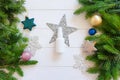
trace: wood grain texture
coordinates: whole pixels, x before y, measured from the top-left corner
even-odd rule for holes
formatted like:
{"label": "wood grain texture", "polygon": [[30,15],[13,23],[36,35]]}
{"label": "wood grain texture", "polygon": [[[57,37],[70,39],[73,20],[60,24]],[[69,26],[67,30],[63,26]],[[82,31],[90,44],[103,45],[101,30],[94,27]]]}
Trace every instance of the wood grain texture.
{"label": "wood grain texture", "polygon": [[[84,39],[88,34],[87,32],[88,30],[91,26],[84,16],[86,14],[77,15],[77,16],[73,14],[74,10],[79,7],[77,0],[26,0],[26,2],[25,7],[26,7],[28,12],[19,16],[22,22],[23,19],[24,21],[24,17],[26,13],[30,18],[35,18],[35,23],[37,24],[36,28],[35,26],[31,32],[27,30],[22,30],[23,26],[20,22],[19,27],[19,28],[24,35],[37,36],[39,37],[39,43],[41,44],[42,48],[37,51],[35,55],[32,59],[40,61],[39,62],[37,65],[33,66],[25,67],[27,66],[22,66],[23,69],[25,73],[24,77],[19,77],[16,73],[15,76],[16,76],[20,79],[18,80],[95,80],[96,76],[97,75],[92,75],[87,73],[87,72],[84,73],[82,72],[78,69],[74,69],[73,66],[75,63],[73,56],[77,54],[83,54],[81,48],[82,42],[83,44]],[[53,23],[58,24],[60,20],[65,13],[67,20],[68,27],[69,26],[78,28],[78,30],[70,35],[69,36],[70,43],[70,47],[67,47],[67,45],[64,53],[60,55],[60,54],[55,53],[55,43],[49,44],[49,42],[53,34],[53,33],[48,27],[46,24],[47,23]]]}
{"label": "wood grain texture", "polygon": [[42,9],[43,10],[48,9],[46,10],[51,9],[57,9],[55,10],[62,9],[75,9],[76,5],[78,8],[78,4],[77,0],[70,0],[72,1],[68,0],[26,0],[26,2],[25,6],[29,9]]}

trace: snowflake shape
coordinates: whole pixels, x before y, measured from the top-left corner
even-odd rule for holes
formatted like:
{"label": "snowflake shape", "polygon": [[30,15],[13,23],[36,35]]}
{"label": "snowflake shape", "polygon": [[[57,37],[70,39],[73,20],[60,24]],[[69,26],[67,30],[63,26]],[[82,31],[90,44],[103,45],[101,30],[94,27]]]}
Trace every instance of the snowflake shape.
{"label": "snowflake shape", "polygon": [[26,51],[32,52],[30,53],[34,56],[37,50],[41,48],[41,45],[39,44],[38,37],[36,36],[32,37],[30,37],[28,44],[28,45],[25,50]]}
{"label": "snowflake shape", "polygon": [[89,66],[86,62],[85,58],[81,55],[76,55],[74,56],[75,62],[75,63],[73,67],[73,68],[78,69],[82,72],[86,72],[86,71],[89,67]]}

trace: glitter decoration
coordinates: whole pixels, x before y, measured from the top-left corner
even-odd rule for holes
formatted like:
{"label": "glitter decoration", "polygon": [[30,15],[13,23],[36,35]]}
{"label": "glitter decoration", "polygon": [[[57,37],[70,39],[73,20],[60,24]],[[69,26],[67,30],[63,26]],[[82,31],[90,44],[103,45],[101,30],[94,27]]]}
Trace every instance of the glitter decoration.
{"label": "glitter decoration", "polygon": [[95,42],[91,42],[88,40],[86,40],[82,46],[84,52],[89,53],[93,53],[93,52],[98,50],[95,48]]}
{"label": "glitter decoration", "polygon": [[59,24],[57,25],[58,24],[47,23],[48,26],[54,33],[49,43],[55,42],[57,38],[58,28],[61,27],[62,27],[63,31],[63,36],[65,40],[65,44],[68,46],[70,46],[69,41],[69,37],[68,36],[72,33],[76,31],[77,29],[72,27],[68,27],[66,21],[66,16],[64,15],[61,20]]}
{"label": "glitter decoration", "polygon": [[30,39],[28,43],[28,45],[25,50],[26,51],[27,51],[31,52],[34,57],[34,53],[35,54],[37,50],[41,48],[41,44],[40,46],[38,39],[39,40],[37,36],[33,36],[35,37],[30,37]]}

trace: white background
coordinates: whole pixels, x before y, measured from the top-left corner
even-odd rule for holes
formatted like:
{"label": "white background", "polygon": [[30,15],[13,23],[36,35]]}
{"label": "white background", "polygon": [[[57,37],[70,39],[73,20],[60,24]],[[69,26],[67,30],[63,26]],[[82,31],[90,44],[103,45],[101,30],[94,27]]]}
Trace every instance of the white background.
{"label": "white background", "polygon": [[[29,16],[29,18],[35,18],[35,22],[37,26],[32,29],[34,30],[30,31],[22,30],[22,24],[20,24],[22,32],[31,36],[38,36],[39,38],[39,43],[41,44],[42,48],[37,51],[35,55],[32,59],[37,60],[40,62],[36,65],[32,66],[23,66],[22,68],[24,72],[24,77],[19,77],[16,73],[15,76],[16,76],[20,79],[18,80],[95,80],[95,75],[91,74],[86,73],[88,72],[81,72],[81,70],[73,68],[73,66],[75,63],[73,56],[77,54],[82,54],[81,47],[82,43],[84,42],[84,38],[88,35],[88,30],[90,27],[89,22],[85,19],[84,14],[78,15],[74,15],[73,12],[80,6],[77,1],[78,0],[26,0],[25,6],[27,9],[27,16]],[[70,35],[69,38],[71,47],[66,47],[65,51],[66,52],[60,55],[57,55],[57,53],[55,53],[55,45],[54,43],[50,44],[49,43],[50,40],[53,34],[53,33],[48,27],[46,24],[47,23],[53,23],[58,24],[60,20],[65,13],[67,20],[68,27],[69,26],[70,26],[78,28],[78,30]],[[24,16],[25,16],[24,14],[20,16],[22,22],[23,19],[24,21]],[[87,63],[82,63],[85,64]]]}

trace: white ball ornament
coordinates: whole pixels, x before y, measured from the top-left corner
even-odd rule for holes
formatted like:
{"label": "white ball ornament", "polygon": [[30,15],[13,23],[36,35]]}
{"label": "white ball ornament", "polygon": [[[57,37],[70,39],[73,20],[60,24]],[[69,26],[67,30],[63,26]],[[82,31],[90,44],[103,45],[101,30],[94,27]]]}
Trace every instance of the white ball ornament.
{"label": "white ball ornament", "polygon": [[91,17],[90,21],[91,25],[96,26],[100,25],[102,23],[102,19],[101,16],[97,15],[95,15]]}

